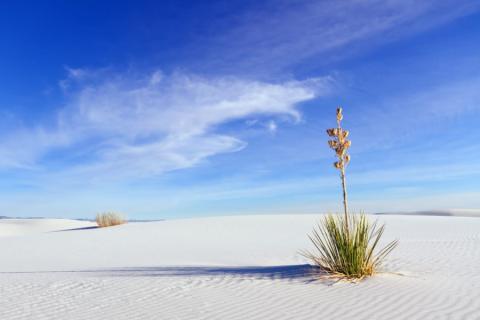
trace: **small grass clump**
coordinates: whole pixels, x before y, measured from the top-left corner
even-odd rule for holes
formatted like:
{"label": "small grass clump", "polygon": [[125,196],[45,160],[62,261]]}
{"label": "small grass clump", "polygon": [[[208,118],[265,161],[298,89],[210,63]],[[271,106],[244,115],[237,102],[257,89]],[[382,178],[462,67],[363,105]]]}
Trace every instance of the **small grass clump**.
{"label": "small grass clump", "polygon": [[107,227],[124,224],[126,221],[124,217],[120,214],[112,212],[107,212],[105,213],[100,213],[96,215],[96,221],[99,227]]}
{"label": "small grass clump", "polygon": [[315,248],[314,253],[307,251],[302,254],[327,273],[349,279],[360,279],[374,274],[382,263],[384,259],[398,244],[396,240],[389,243],[381,249],[378,249],[380,239],[384,231],[384,225],[378,226],[376,222],[371,223],[368,219],[365,214],[355,215],[350,215],[348,228],[344,215],[333,215],[329,214],[320,222],[309,237]]}

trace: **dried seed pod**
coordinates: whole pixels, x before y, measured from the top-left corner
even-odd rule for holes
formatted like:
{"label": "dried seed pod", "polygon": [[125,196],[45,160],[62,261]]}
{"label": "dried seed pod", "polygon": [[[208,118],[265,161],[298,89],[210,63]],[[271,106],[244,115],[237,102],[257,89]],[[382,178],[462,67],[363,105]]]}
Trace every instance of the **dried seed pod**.
{"label": "dried seed pod", "polygon": [[344,144],[345,149],[346,149],[350,148],[351,144],[351,141],[350,140],[346,140]]}
{"label": "dried seed pod", "polygon": [[334,166],[336,169],[341,169],[342,165],[342,163],[340,162],[336,162],[335,161]]}
{"label": "dried seed pod", "polygon": [[349,131],[347,130],[343,130],[343,137],[346,138],[348,137],[349,133]]}
{"label": "dried seed pod", "polygon": [[329,129],[327,129],[327,133],[330,137],[334,137],[335,135],[335,129],[333,128]]}
{"label": "dried seed pod", "polygon": [[350,155],[347,154],[345,157],[345,162],[348,164],[350,161]]}
{"label": "dried seed pod", "polygon": [[329,140],[328,143],[330,147],[334,149],[337,148],[338,144],[338,141],[334,140]]}
{"label": "dried seed pod", "polygon": [[336,153],[339,158],[341,158],[343,154],[345,151],[344,147],[343,146],[339,146],[339,147],[335,149]]}
{"label": "dried seed pod", "polygon": [[337,121],[341,121],[343,118],[343,116],[342,111],[343,111],[341,107],[338,107],[336,113],[337,111]]}

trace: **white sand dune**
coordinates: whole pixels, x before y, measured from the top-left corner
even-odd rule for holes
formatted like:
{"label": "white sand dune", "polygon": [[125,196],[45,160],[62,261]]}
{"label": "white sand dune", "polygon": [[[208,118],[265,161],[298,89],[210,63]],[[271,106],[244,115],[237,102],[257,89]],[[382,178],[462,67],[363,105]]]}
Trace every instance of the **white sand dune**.
{"label": "white sand dune", "polygon": [[0,219],[0,237],[11,236],[16,236],[49,232],[72,229],[93,227],[97,225],[95,222],[65,219],[43,219]]}
{"label": "white sand dune", "polygon": [[[357,284],[319,280],[312,274],[297,250],[311,247],[306,236],[320,216],[308,215],[272,215],[191,219],[129,224],[110,228],[27,234],[22,236],[0,238],[0,319],[303,319],[480,319],[480,218],[466,217],[385,215],[377,217],[388,225],[384,241],[398,238],[401,242],[385,266],[386,272]],[[5,220],[0,220],[0,230],[8,229]]]}
{"label": "white sand dune", "polygon": [[377,215],[415,215],[436,216],[444,216],[467,217],[480,217],[480,209],[450,209],[448,210],[436,210],[414,211],[392,212],[377,213]]}

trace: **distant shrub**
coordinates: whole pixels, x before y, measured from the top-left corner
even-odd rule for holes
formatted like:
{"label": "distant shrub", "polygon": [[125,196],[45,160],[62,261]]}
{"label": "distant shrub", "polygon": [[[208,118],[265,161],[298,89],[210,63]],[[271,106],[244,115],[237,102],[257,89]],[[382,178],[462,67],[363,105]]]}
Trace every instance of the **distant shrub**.
{"label": "distant shrub", "polygon": [[124,217],[120,214],[112,212],[108,212],[104,213],[100,213],[96,215],[96,221],[99,227],[106,227],[118,225],[126,223],[126,221]]}

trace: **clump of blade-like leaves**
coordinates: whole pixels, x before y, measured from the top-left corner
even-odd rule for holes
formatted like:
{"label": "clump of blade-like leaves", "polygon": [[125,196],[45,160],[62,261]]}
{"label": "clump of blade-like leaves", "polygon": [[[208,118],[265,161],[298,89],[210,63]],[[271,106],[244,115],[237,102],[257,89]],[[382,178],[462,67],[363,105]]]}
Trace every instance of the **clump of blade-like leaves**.
{"label": "clump of blade-like leaves", "polygon": [[344,215],[330,215],[325,216],[309,237],[315,248],[314,252],[307,251],[302,254],[324,271],[330,274],[350,279],[362,279],[363,277],[373,275],[378,269],[386,257],[398,244],[396,240],[379,249],[379,243],[384,231],[384,225],[378,226],[376,222],[370,222],[365,214],[355,215],[350,215],[348,225]]}

